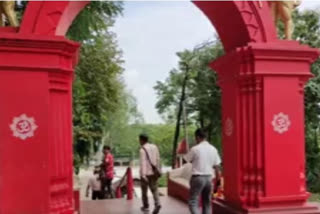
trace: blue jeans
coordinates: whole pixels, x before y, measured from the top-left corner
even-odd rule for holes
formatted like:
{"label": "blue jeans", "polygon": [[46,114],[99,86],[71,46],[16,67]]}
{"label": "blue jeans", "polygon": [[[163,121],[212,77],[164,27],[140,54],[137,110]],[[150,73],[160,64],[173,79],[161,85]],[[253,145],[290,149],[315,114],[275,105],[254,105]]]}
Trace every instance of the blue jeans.
{"label": "blue jeans", "polygon": [[201,196],[202,202],[202,214],[210,214],[212,213],[211,204],[212,184],[212,176],[208,175],[199,175],[197,176],[192,176],[190,183],[190,190],[189,207],[191,214],[199,214],[199,196]]}

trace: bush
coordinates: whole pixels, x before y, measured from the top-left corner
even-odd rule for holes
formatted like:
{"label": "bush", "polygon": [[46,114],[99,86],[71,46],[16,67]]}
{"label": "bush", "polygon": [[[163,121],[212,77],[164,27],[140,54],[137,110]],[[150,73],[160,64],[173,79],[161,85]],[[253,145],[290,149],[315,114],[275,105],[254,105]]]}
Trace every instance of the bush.
{"label": "bush", "polygon": [[167,174],[163,174],[159,180],[158,183],[160,188],[161,187],[167,187],[168,179],[167,181],[168,177],[167,179]]}
{"label": "bush", "polygon": [[318,132],[316,129],[312,129],[310,127],[308,131],[307,129],[306,142],[306,146],[307,166],[307,178],[308,190],[315,193],[320,191],[320,149],[319,145],[320,145],[319,141]]}

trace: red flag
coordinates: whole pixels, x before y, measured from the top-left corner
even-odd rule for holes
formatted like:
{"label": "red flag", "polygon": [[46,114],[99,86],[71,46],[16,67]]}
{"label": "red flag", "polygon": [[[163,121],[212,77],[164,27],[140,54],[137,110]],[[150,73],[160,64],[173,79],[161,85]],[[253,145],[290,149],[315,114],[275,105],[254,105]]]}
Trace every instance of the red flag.
{"label": "red flag", "polygon": [[184,155],[182,154],[187,154],[189,149],[189,147],[187,143],[186,139],[183,139],[179,144],[177,150],[177,154]]}

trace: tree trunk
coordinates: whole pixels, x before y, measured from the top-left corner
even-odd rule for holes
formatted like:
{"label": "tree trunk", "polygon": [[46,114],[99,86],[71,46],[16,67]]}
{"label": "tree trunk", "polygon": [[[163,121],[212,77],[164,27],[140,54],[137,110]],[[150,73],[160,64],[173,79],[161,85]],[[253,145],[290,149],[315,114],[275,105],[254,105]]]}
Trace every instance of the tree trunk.
{"label": "tree trunk", "polygon": [[201,130],[202,129],[204,129],[204,119],[202,114],[200,112],[199,121]]}
{"label": "tree trunk", "polygon": [[177,117],[176,126],[174,138],[173,144],[172,159],[172,166],[173,170],[175,168],[176,158],[176,154],[177,146],[179,138],[180,132],[180,123],[183,110],[183,105],[185,98],[185,92],[188,79],[188,74],[189,68],[190,67],[186,66],[185,76],[183,81],[181,97],[179,103],[179,105]]}
{"label": "tree trunk", "polygon": [[211,141],[212,139],[212,133],[213,125],[211,122],[208,126],[207,135],[208,133],[207,139],[208,137],[208,141],[212,143]]}

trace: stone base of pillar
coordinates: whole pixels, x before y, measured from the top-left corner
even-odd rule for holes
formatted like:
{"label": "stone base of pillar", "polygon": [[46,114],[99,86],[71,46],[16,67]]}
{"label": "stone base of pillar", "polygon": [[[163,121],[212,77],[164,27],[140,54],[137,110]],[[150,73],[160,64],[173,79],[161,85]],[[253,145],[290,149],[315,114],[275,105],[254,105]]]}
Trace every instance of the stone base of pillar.
{"label": "stone base of pillar", "polygon": [[275,207],[262,208],[258,208],[240,209],[234,208],[227,204],[222,201],[214,201],[213,204],[213,214],[320,214],[320,204],[316,203],[307,203],[301,206]]}

